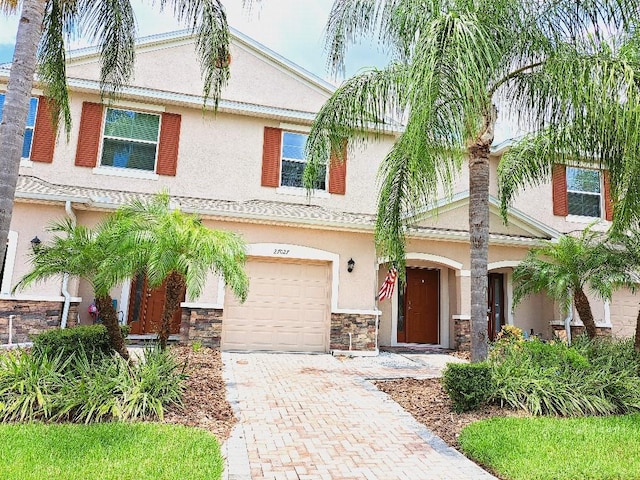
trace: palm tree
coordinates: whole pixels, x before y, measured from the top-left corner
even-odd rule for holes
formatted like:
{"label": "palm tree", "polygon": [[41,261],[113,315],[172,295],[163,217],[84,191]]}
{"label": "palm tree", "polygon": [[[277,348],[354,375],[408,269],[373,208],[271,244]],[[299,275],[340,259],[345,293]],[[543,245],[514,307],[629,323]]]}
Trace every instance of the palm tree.
{"label": "palm tree", "polygon": [[[498,113],[521,120],[534,132],[549,132],[573,125],[583,126],[600,113],[609,127],[615,122],[614,105],[628,117],[628,126],[640,101],[640,93],[624,50],[617,49],[620,38],[626,38],[630,22],[640,14],[640,4],[635,0],[604,0],[596,2],[517,0],[371,0],[335,0],[327,27],[328,59],[335,72],[342,71],[346,47],[375,32],[394,60],[385,68],[366,71],[347,80],[332,96],[317,115],[306,146],[310,163],[304,182],[310,189],[319,163],[325,163],[331,151],[341,152],[346,138],[350,140],[350,148],[395,129],[400,119],[404,127],[380,168],[381,183],[375,238],[380,255],[396,261],[403,274],[406,232],[417,212],[432,204],[443,194],[450,194],[453,180],[467,160],[469,171],[469,215],[471,291],[471,355],[474,362],[487,357],[487,270],[489,227],[489,159]],[[579,132],[577,127],[569,135],[556,137],[552,151],[568,151]],[[617,148],[604,137],[594,137],[591,151],[598,146],[600,153],[610,153]],[[513,150],[512,157],[525,156],[522,150]]]}
{"label": "palm tree", "polygon": [[[133,71],[136,23],[131,1],[47,0],[0,0],[0,11],[15,12],[21,2],[22,7],[0,129],[0,263],[4,256],[11,219],[24,133],[35,70],[50,101],[54,125],[61,117],[69,136],[71,120],[66,82],[65,39],[80,32],[98,44],[101,52],[101,88],[103,94],[117,95],[120,90],[130,79]],[[196,52],[201,63],[204,81],[204,102],[210,97],[217,108],[222,88],[228,79],[229,37],[226,15],[221,0],[158,0],[159,9],[171,8],[176,18],[190,27],[196,36]]]}
{"label": "palm tree", "polygon": [[[54,224],[48,229],[55,234],[50,241],[42,243],[31,255],[32,271],[20,280],[14,289],[23,289],[35,282],[66,274],[84,279],[90,282],[93,287],[96,299],[96,306],[106,328],[112,348],[125,359],[130,359],[119,324],[117,314],[113,306],[110,291],[115,283],[104,282],[104,278],[118,278],[125,274],[120,270],[129,268],[130,263],[126,261],[126,253],[118,247],[117,239],[120,234],[112,223],[108,221],[102,223],[93,230],[81,225],[75,225],[69,219]],[[111,268],[109,272],[104,271]]]}
{"label": "palm tree", "polygon": [[199,217],[183,213],[179,210],[171,208],[168,194],[163,193],[153,197],[150,201],[135,201],[119,209],[116,215],[116,222],[125,222],[129,231],[118,238],[125,250],[136,252],[137,271],[142,271],[146,274],[148,283],[153,289],[166,281],[166,295],[159,335],[160,347],[165,349],[170,331],[170,322],[185,292],[191,298],[200,297],[209,271],[223,276],[225,282],[242,301],[246,299],[248,288],[248,279],[243,267],[245,262],[245,245],[240,236],[232,232],[210,229],[203,225]]}
{"label": "palm tree", "polygon": [[594,338],[597,334],[596,328],[589,300],[585,292],[587,287],[601,299],[610,300],[614,289],[619,287],[624,275],[620,270],[619,265],[612,250],[607,247],[604,235],[587,228],[576,237],[568,235],[561,236],[557,242],[546,242],[542,246],[531,249],[522,263],[515,268],[513,277],[514,283],[514,306],[530,294],[544,292],[558,303],[566,315],[574,304],[589,338]]}

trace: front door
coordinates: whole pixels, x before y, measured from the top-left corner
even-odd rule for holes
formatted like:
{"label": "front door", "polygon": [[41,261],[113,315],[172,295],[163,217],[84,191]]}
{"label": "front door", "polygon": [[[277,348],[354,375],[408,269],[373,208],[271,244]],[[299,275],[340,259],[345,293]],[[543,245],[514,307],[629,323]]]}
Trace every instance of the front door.
{"label": "front door", "polygon": [[403,304],[400,309],[403,317],[403,323],[399,322],[398,337],[398,342],[439,344],[439,270],[420,268],[407,268],[406,283],[406,290],[402,296]]}
{"label": "front door", "polygon": [[[153,289],[148,286],[146,277],[141,273],[132,281],[130,297],[130,303],[128,319],[131,334],[153,334],[158,333],[160,329],[166,292],[166,282],[158,287]],[[170,326],[170,334],[178,334],[180,331],[181,315],[181,309],[178,308],[173,317]]]}
{"label": "front door", "polygon": [[494,340],[497,334],[505,324],[504,305],[504,274],[500,273],[490,273],[488,276],[488,335],[490,340]]}

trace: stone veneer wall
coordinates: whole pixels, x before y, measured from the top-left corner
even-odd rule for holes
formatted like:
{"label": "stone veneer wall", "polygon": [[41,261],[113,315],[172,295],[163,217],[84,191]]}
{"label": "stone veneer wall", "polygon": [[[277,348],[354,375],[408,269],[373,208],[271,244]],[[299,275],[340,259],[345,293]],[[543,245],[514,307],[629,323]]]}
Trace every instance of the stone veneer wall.
{"label": "stone veneer wall", "polygon": [[460,351],[471,351],[471,342],[470,323],[470,319],[454,319],[454,346],[455,350]]}
{"label": "stone veneer wall", "polygon": [[[612,332],[610,327],[600,327],[596,326],[596,332],[597,336],[604,337],[611,337]],[[571,332],[572,338],[579,335],[583,334],[586,330],[584,326],[580,325],[571,325]],[[565,334],[565,330],[564,325],[557,325],[553,324],[552,329],[554,334],[562,338]]]}
{"label": "stone veneer wall", "polygon": [[350,344],[350,337],[349,333],[351,333],[351,349],[360,351],[375,350],[376,346],[376,316],[369,314],[355,314],[331,313],[330,350],[349,350]]}
{"label": "stone veneer wall", "polygon": [[[60,326],[63,302],[57,301],[33,301],[11,300],[0,300],[0,343],[5,344],[9,342],[9,315],[14,315],[12,323],[12,343],[30,342],[34,335]],[[67,325],[71,327],[76,325],[78,313],[78,303],[73,302],[70,306]]]}
{"label": "stone veneer wall", "polygon": [[222,329],[222,318],[223,310],[219,309],[191,308],[183,307],[180,332],[181,338],[181,342],[186,343],[201,342],[205,346],[213,348],[220,348]]}

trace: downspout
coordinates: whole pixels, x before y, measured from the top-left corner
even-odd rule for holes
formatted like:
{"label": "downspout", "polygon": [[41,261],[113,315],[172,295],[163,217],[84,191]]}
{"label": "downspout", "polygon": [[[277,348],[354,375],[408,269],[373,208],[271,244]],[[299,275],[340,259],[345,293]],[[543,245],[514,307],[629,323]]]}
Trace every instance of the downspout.
{"label": "downspout", "polygon": [[571,327],[571,323],[573,319],[573,301],[571,301],[571,303],[569,311],[567,316],[565,319],[565,329],[567,337],[567,344],[570,346],[572,342]]}
{"label": "downspout", "polygon": [[[69,278],[69,274],[65,273],[63,277],[62,283],[61,292],[64,298],[63,308],[62,312],[60,328],[62,329],[66,328],[71,300],[71,295],[68,290]],[[73,226],[77,225],[76,224],[76,217],[73,211],[71,206],[71,202],[67,200],[65,203],[65,211],[67,215],[71,220]]]}

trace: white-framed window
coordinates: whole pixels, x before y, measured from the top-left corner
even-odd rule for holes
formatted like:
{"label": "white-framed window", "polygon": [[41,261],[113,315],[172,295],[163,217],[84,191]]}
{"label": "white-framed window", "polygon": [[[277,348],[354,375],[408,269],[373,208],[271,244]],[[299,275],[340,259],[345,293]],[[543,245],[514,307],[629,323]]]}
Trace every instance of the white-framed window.
{"label": "white-framed window", "polygon": [[156,114],[115,108],[106,108],[100,165],[104,167],[109,167],[140,170],[150,172],[155,172],[160,130],[160,115]]}
{"label": "white-framed window", "polygon": [[[29,110],[26,123],[23,145],[21,157],[24,159],[30,159],[34,131],[38,106],[38,98],[32,97],[29,104]],[[0,93],[0,121],[2,120],[3,112],[3,108],[5,100],[5,93]]]}
{"label": "white-framed window", "polygon": [[[280,186],[285,187],[304,188],[303,181],[303,173],[308,160],[304,157],[306,143],[308,136],[306,134],[288,131],[283,131],[282,136]],[[320,169],[314,189],[322,191],[327,191],[327,170],[326,165],[320,165]]]}
{"label": "white-framed window", "polygon": [[567,167],[566,171],[567,175],[567,189],[568,211],[569,215],[599,218],[602,216],[602,177],[601,172],[597,170],[573,167]]}

